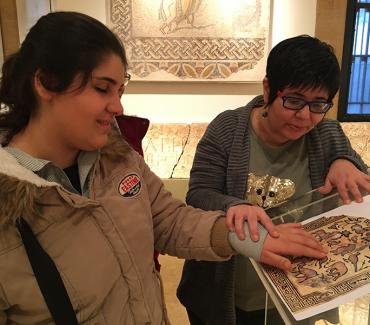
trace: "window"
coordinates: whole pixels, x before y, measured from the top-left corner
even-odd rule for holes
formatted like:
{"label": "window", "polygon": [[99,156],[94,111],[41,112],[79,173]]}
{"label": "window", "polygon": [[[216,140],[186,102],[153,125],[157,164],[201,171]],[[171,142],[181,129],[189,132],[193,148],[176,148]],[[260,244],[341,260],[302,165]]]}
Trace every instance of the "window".
{"label": "window", "polygon": [[338,121],[370,121],[370,27],[370,0],[348,0],[347,5],[347,11],[345,37],[344,41],[342,65],[342,83],[339,100]]}

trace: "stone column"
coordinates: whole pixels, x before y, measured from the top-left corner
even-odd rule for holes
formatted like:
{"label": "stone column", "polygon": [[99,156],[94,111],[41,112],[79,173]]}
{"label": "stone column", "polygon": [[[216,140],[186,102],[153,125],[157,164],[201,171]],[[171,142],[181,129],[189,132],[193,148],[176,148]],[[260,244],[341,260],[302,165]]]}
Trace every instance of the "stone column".
{"label": "stone column", "polygon": [[[334,47],[336,55],[340,64],[341,64],[344,39],[345,23],[346,16],[347,0],[317,0],[316,17],[316,21],[315,36],[324,41],[330,44]],[[327,117],[335,119],[337,118],[338,100],[338,94],[334,100],[334,106],[327,115]]]}
{"label": "stone column", "polygon": [[17,15],[16,0],[0,0],[0,18],[3,53],[4,58],[10,54],[14,53],[19,47],[19,36]]}

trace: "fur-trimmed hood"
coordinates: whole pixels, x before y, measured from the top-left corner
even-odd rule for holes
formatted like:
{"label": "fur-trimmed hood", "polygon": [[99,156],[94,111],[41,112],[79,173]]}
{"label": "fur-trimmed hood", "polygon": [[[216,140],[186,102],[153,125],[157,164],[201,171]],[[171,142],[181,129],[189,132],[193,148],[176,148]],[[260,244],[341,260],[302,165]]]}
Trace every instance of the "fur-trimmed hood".
{"label": "fur-trimmed hood", "polygon": [[46,189],[54,186],[58,186],[58,184],[49,182],[43,179],[31,171],[20,165],[15,158],[1,147],[0,152],[0,227],[6,226],[13,223],[22,216],[27,216],[30,218],[34,218],[38,216],[37,206],[36,202],[38,197],[41,193],[40,189]]}
{"label": "fur-trimmed hood", "polygon": [[[14,223],[22,216],[27,216],[27,220],[39,217],[37,201],[44,192],[52,187],[57,187],[62,186],[56,183],[47,181],[36,174],[20,165],[15,158],[0,146],[0,228]],[[114,128],[110,134],[108,143],[101,151],[101,155],[113,160],[124,160],[125,156],[132,150],[128,143],[122,139],[118,129]]]}

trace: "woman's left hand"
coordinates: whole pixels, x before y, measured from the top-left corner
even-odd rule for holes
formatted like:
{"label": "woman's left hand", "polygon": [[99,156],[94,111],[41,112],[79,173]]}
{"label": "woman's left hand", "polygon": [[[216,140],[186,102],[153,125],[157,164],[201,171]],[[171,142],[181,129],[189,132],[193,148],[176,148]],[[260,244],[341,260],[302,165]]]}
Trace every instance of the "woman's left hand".
{"label": "woman's left hand", "polygon": [[336,159],[331,165],[325,181],[324,185],[318,189],[320,193],[325,194],[329,193],[334,187],[336,187],[342,199],[345,204],[349,204],[351,201],[349,194],[350,193],[355,201],[359,203],[363,201],[360,189],[364,190],[368,193],[370,193],[370,176],[362,172],[351,162],[345,159]]}

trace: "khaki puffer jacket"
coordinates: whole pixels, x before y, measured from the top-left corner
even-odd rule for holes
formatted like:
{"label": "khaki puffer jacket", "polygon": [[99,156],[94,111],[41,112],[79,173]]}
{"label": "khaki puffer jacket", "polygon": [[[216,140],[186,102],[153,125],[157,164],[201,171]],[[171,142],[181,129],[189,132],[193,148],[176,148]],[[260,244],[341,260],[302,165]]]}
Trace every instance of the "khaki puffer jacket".
{"label": "khaki puffer jacket", "polygon": [[53,320],[43,299],[15,224],[16,219],[22,216],[28,221],[42,246],[54,261],[61,275],[80,324],[135,325],[154,325],[169,324],[163,299],[161,281],[154,267],[153,250],[188,259],[224,260],[210,247],[213,224],[222,216],[222,212],[206,212],[186,206],[165,190],[159,178],[151,172],[141,157],[116,135],[102,151],[95,165],[88,198],[71,193],[58,184],[48,182],[18,164],[16,160],[0,147],[0,324],[53,324]]}

